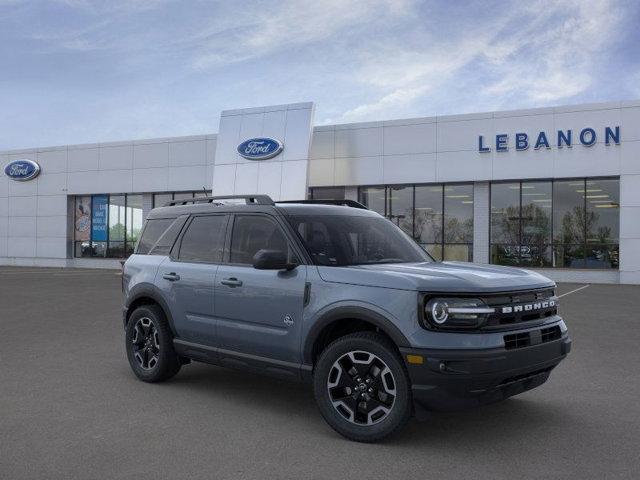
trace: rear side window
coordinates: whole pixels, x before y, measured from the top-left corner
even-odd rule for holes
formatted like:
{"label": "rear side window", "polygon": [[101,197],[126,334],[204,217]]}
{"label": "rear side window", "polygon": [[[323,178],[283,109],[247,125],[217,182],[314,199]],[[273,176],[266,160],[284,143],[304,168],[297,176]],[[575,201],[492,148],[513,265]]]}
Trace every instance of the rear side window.
{"label": "rear side window", "polygon": [[222,260],[227,219],[227,215],[211,215],[209,216],[197,216],[193,218],[182,238],[178,255],[178,260],[189,262],[220,263]]}
{"label": "rear side window", "polygon": [[147,221],[144,231],[140,239],[136,252],[138,254],[148,254],[151,249],[167,229],[175,220],[175,218],[161,218],[157,219],[151,219]]}
{"label": "rear side window", "polygon": [[150,250],[149,254],[154,255],[168,255],[170,252],[181,230],[188,218],[188,215],[182,215],[175,220],[160,237],[154,246]]}

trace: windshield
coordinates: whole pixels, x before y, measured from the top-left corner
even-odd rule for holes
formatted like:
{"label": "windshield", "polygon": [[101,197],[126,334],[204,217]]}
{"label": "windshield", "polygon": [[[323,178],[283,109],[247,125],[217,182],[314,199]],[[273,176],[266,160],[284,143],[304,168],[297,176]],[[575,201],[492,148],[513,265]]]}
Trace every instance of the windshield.
{"label": "windshield", "polygon": [[317,265],[332,266],[344,266],[389,263],[400,263],[434,261],[429,255],[401,230],[383,217],[370,216],[312,215],[310,216],[289,216],[288,220],[301,238],[307,250]]}

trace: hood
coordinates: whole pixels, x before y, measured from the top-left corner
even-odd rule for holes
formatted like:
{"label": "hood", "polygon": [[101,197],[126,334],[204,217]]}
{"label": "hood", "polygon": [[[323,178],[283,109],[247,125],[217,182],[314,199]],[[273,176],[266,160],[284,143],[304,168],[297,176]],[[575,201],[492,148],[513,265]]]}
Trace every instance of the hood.
{"label": "hood", "polygon": [[344,267],[318,267],[319,273],[323,280],[330,282],[418,291],[441,292],[493,292],[530,289],[555,286],[553,281],[535,272],[519,268],[461,262],[425,262],[419,263],[379,264]]}

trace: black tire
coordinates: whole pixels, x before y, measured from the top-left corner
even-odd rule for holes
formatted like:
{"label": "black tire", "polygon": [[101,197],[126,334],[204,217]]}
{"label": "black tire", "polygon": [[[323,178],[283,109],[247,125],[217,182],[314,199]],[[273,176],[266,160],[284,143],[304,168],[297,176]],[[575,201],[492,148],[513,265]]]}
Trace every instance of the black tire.
{"label": "black tire", "polygon": [[[156,305],[144,305],[135,309],[132,313],[127,324],[125,337],[127,358],[134,373],[140,380],[151,383],[165,381],[176,375],[181,367],[181,363],[173,347],[173,337],[165,315],[161,308]],[[147,330],[152,334],[146,335]]]}
{"label": "black tire", "polygon": [[[333,429],[348,439],[360,442],[376,442],[396,432],[406,424],[412,413],[412,398],[410,382],[406,369],[395,347],[386,337],[374,332],[358,332],[340,338],[331,343],[321,354],[314,368],[314,394],[322,416]],[[353,367],[357,373],[353,374]],[[364,384],[366,389],[362,390]]]}

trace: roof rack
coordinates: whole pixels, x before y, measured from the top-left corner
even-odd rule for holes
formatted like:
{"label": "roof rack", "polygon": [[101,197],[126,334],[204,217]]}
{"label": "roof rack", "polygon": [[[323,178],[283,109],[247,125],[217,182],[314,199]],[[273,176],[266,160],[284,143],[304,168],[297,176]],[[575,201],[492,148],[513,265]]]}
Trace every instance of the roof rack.
{"label": "roof rack", "polygon": [[246,205],[274,205],[274,201],[267,195],[230,195],[226,196],[202,197],[187,199],[173,200],[168,202],[163,206],[172,206],[193,204],[208,203],[222,205],[221,200],[225,200],[240,199],[245,200]]}
{"label": "roof rack", "polygon": [[286,203],[309,204],[322,204],[331,205],[344,206],[361,209],[368,209],[366,206],[359,202],[352,200],[344,199],[346,200],[322,200],[319,199],[315,200],[295,200],[279,201],[275,203]]}

